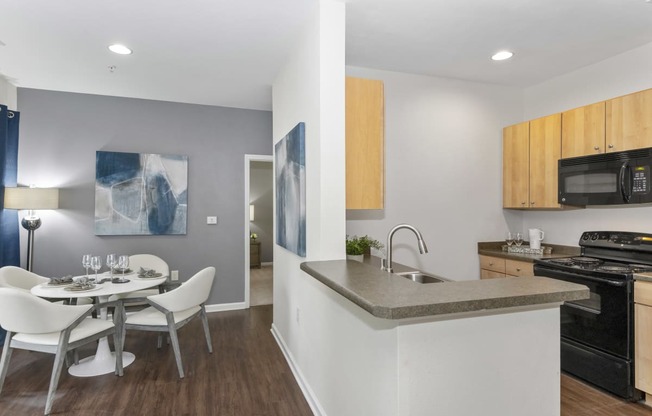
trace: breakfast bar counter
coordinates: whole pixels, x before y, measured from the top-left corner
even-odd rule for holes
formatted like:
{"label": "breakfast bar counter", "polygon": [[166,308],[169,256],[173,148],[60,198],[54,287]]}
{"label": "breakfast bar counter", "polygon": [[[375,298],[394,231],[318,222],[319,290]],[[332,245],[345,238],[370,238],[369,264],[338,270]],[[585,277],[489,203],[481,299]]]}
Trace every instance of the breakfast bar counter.
{"label": "breakfast bar counter", "polygon": [[[311,302],[297,307],[295,319],[307,341],[299,350],[326,357],[320,361],[320,376],[313,380],[316,387],[314,401],[327,400],[330,414],[347,415],[371,414],[379,416],[474,415],[478,414],[503,415],[560,416],[560,306],[563,302],[589,298],[589,291],[585,286],[539,277],[522,277],[467,281],[445,281],[437,283],[418,283],[397,274],[415,269],[394,264],[395,274],[379,270],[379,259],[366,257],[365,263],[346,260],[312,261],[301,263],[303,292]],[[321,382],[332,375],[339,381],[322,390]],[[328,401],[329,397],[345,397],[347,400]]]}
{"label": "breakfast bar counter", "polygon": [[[378,258],[368,258],[366,263],[348,260],[305,262],[301,264],[301,269],[336,292],[376,317],[387,319],[400,319],[497,309],[542,304],[558,303],[588,298],[589,290],[584,286],[553,279],[541,277],[532,278],[514,277],[497,279],[434,283],[417,283],[393,273],[380,270]],[[405,266],[393,265],[396,272],[415,270]]]}

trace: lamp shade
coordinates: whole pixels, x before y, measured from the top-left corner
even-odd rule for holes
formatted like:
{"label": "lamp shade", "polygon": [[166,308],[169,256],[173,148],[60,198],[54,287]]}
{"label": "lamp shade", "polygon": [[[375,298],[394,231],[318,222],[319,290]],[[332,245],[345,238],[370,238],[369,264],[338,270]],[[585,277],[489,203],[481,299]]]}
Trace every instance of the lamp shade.
{"label": "lamp shade", "polygon": [[59,188],[40,188],[16,187],[14,188],[5,188],[4,201],[4,209],[27,209],[32,210],[53,209],[57,209],[59,205]]}
{"label": "lamp shade", "polygon": [[250,204],[249,207],[250,212],[249,219],[250,221],[254,221],[255,219],[255,206],[252,204]]}

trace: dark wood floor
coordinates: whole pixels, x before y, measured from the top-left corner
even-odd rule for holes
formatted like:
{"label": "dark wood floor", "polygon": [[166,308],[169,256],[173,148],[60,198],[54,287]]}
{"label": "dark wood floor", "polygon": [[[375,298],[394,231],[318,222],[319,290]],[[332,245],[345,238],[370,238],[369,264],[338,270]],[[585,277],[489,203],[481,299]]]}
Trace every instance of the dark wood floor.
{"label": "dark wood floor", "polygon": [[[172,352],[168,345],[157,351],[155,333],[129,332],[125,349],[136,354],[137,360],[125,370],[125,375],[121,378],[110,375],[87,378],[73,377],[63,372],[52,414],[65,415],[116,415],[269,416],[300,416],[312,414],[283,356],[271,334],[272,305],[265,305],[246,310],[208,314],[213,339],[214,354],[207,353],[199,321],[192,322],[180,331],[180,340],[186,378],[179,380]],[[22,351],[15,351],[5,385],[0,396],[0,416],[17,416],[42,415],[44,408],[52,362],[52,355]],[[652,416],[652,409],[640,404],[628,403],[566,375],[561,376],[561,416]],[[93,353],[94,347],[87,347],[81,352],[82,357]]]}
{"label": "dark wood floor", "polygon": [[[169,346],[156,350],[156,333],[128,332],[125,349],[136,354],[136,361],[126,368],[122,378],[111,375],[86,378],[73,377],[63,372],[52,414],[67,415],[157,415],[222,416],[313,415],[270,331],[272,320],[272,305],[255,307],[248,310],[208,314],[214,349],[213,355],[208,353],[199,320],[195,320],[180,330],[180,344],[186,377],[179,380],[173,354]],[[0,416],[23,416],[43,414],[53,359],[53,355],[16,350],[0,398]],[[94,347],[83,349],[81,356],[92,355]]]}

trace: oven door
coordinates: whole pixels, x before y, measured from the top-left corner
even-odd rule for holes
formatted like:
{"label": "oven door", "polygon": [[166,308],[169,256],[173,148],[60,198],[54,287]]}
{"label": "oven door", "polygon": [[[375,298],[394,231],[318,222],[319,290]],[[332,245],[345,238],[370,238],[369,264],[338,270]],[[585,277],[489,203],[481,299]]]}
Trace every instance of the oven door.
{"label": "oven door", "polygon": [[566,302],[560,307],[561,317],[561,333],[562,337],[607,353],[627,359],[633,358],[630,338],[633,322],[633,317],[631,281],[586,276],[569,272],[551,269],[537,264],[535,268],[535,275],[544,276],[587,286],[590,291],[590,299]]}

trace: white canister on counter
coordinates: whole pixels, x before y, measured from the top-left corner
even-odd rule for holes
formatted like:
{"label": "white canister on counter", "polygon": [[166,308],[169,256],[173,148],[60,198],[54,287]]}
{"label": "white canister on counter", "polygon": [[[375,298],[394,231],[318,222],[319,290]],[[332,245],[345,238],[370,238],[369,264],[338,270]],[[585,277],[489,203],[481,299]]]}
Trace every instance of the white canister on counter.
{"label": "white canister on counter", "polygon": [[541,247],[541,242],[544,238],[544,232],[540,229],[535,229],[529,229],[529,236],[530,248],[535,249],[540,249]]}

